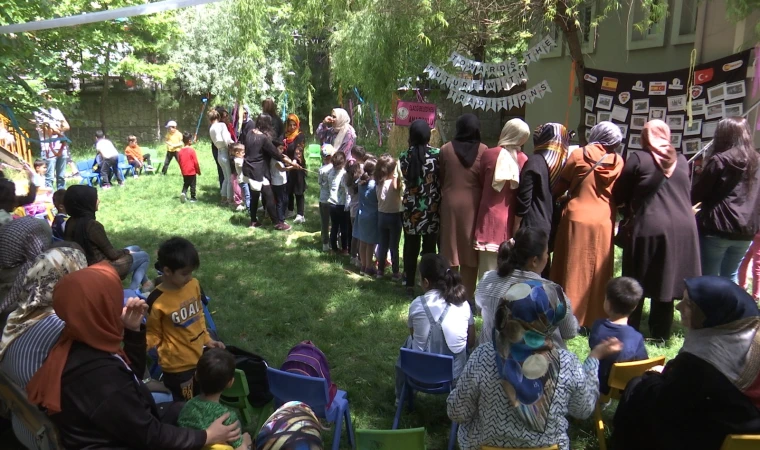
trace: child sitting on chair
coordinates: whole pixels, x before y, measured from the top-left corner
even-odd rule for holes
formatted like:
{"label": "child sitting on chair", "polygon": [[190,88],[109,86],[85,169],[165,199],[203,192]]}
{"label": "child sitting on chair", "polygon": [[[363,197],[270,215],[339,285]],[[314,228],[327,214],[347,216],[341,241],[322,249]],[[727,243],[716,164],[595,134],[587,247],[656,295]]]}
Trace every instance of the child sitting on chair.
{"label": "child sitting on chair", "polygon": [[[182,409],[179,416],[178,425],[184,427],[199,430],[206,430],[212,423],[226,414],[230,416],[224,421],[224,425],[231,425],[238,421],[238,415],[220,403],[220,398],[223,391],[234,384],[235,360],[232,354],[223,349],[215,348],[208,350],[203,354],[198,362],[195,376],[195,380],[199,387],[200,394],[188,401]],[[227,443],[234,448],[242,450],[249,449],[252,443],[249,433],[244,433],[241,437],[234,441]]]}
{"label": "child sitting on chair", "polygon": [[154,169],[151,165],[149,154],[143,155],[141,149],[137,143],[137,137],[131,134],[128,138],[128,144],[125,150],[125,155],[129,164],[133,167],[133,177],[138,177],[137,170],[143,168],[148,171],[152,171]]}
{"label": "child sitting on chair", "polygon": [[643,297],[643,289],[636,279],[628,277],[618,277],[611,280],[607,283],[604,310],[610,319],[599,319],[592,326],[589,337],[589,345],[591,349],[610,338],[616,338],[625,345],[620,353],[608,357],[600,361],[599,369],[600,393],[605,394],[609,393],[608,379],[613,363],[647,359],[648,355],[644,343],[644,338],[637,330],[628,325],[628,318],[639,304]]}

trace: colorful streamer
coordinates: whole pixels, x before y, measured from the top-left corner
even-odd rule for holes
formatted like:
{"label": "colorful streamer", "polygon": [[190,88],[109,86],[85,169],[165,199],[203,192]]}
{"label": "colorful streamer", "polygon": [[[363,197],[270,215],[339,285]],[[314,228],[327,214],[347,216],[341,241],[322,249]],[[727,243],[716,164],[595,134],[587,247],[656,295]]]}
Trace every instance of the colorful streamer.
{"label": "colorful streamer", "polygon": [[379,118],[379,111],[377,105],[377,104],[374,105],[375,111],[375,115],[374,117],[376,125],[378,130],[379,138],[379,146],[382,147],[382,131]]}
{"label": "colorful streamer", "polygon": [[690,63],[688,72],[687,93],[688,91],[686,109],[688,120],[688,126],[691,127],[693,122],[692,99],[691,91],[695,80],[694,75],[696,63],[697,55],[696,49],[692,49],[690,57]]}

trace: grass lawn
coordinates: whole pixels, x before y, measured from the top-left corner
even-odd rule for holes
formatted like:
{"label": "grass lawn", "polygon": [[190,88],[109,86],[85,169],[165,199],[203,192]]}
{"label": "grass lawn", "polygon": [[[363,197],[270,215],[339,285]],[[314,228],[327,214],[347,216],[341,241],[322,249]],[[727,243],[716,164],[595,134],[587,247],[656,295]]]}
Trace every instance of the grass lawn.
{"label": "grass lawn", "polygon": [[[196,145],[203,175],[198,178],[198,204],[180,204],[178,197],[183,182],[176,161],[171,164],[168,176],[146,175],[125,181],[127,186],[100,192],[100,210],[97,215],[115,246],[139,245],[150,253],[153,263],[159,242],[176,235],[190,239],[199,250],[202,265],[195,274],[212,300],[211,309],[223,341],[260,354],[274,367],[279,367],[290,348],[301,340],[311,339],[324,351],[330,363],[333,381],[349,394],[354,428],[390,429],[394,414],[394,366],[399,348],[408,333],[406,317],[410,300],[401,286],[390,281],[375,281],[358,276],[348,265],[347,258],[322,253],[319,233],[316,175],[308,178],[306,223],[286,232],[273,231],[271,225],[262,229],[250,230],[248,213],[236,213],[218,206],[219,193],[215,166],[208,143]],[[442,449],[446,447],[450,422],[446,415],[445,397],[419,395],[413,413],[402,414],[400,428],[426,427],[428,449]],[[570,430],[573,450],[598,448],[591,420],[573,423]],[[663,347],[648,345],[649,354],[674,357],[682,343],[682,330],[677,326],[676,337]],[[589,352],[587,338],[579,337],[568,343],[570,348],[583,360]],[[92,155],[88,150],[78,155],[80,160]],[[331,442],[332,433],[325,433],[325,442]]]}

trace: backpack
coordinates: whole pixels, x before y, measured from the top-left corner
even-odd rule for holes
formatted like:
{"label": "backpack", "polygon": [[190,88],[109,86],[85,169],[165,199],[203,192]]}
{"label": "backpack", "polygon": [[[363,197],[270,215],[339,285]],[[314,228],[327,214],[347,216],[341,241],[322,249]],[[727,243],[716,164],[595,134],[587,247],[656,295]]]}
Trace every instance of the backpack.
{"label": "backpack", "polygon": [[337,386],[331,380],[329,365],[323,352],[314,344],[310,341],[306,340],[294,346],[289,352],[280,370],[306,376],[326,379],[329,388],[328,407],[329,408],[337,392]]}
{"label": "backpack", "polygon": [[251,405],[256,408],[264,406],[274,399],[270,391],[267,376],[267,372],[268,364],[263,358],[257,355],[233,346],[226,346],[226,350],[234,355],[236,364],[236,368],[244,372],[248,383],[249,391],[248,399]]}

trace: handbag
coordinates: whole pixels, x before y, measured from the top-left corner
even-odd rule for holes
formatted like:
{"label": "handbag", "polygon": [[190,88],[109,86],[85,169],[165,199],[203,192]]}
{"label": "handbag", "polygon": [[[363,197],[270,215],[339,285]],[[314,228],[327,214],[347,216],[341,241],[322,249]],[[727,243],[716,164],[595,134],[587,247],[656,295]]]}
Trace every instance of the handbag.
{"label": "handbag", "polygon": [[615,246],[623,248],[632,240],[633,224],[636,216],[641,214],[650,201],[651,201],[662,186],[667,182],[668,178],[663,175],[663,178],[656,188],[644,199],[636,211],[631,212],[629,207],[629,212],[619,223],[617,232],[613,240]]}

